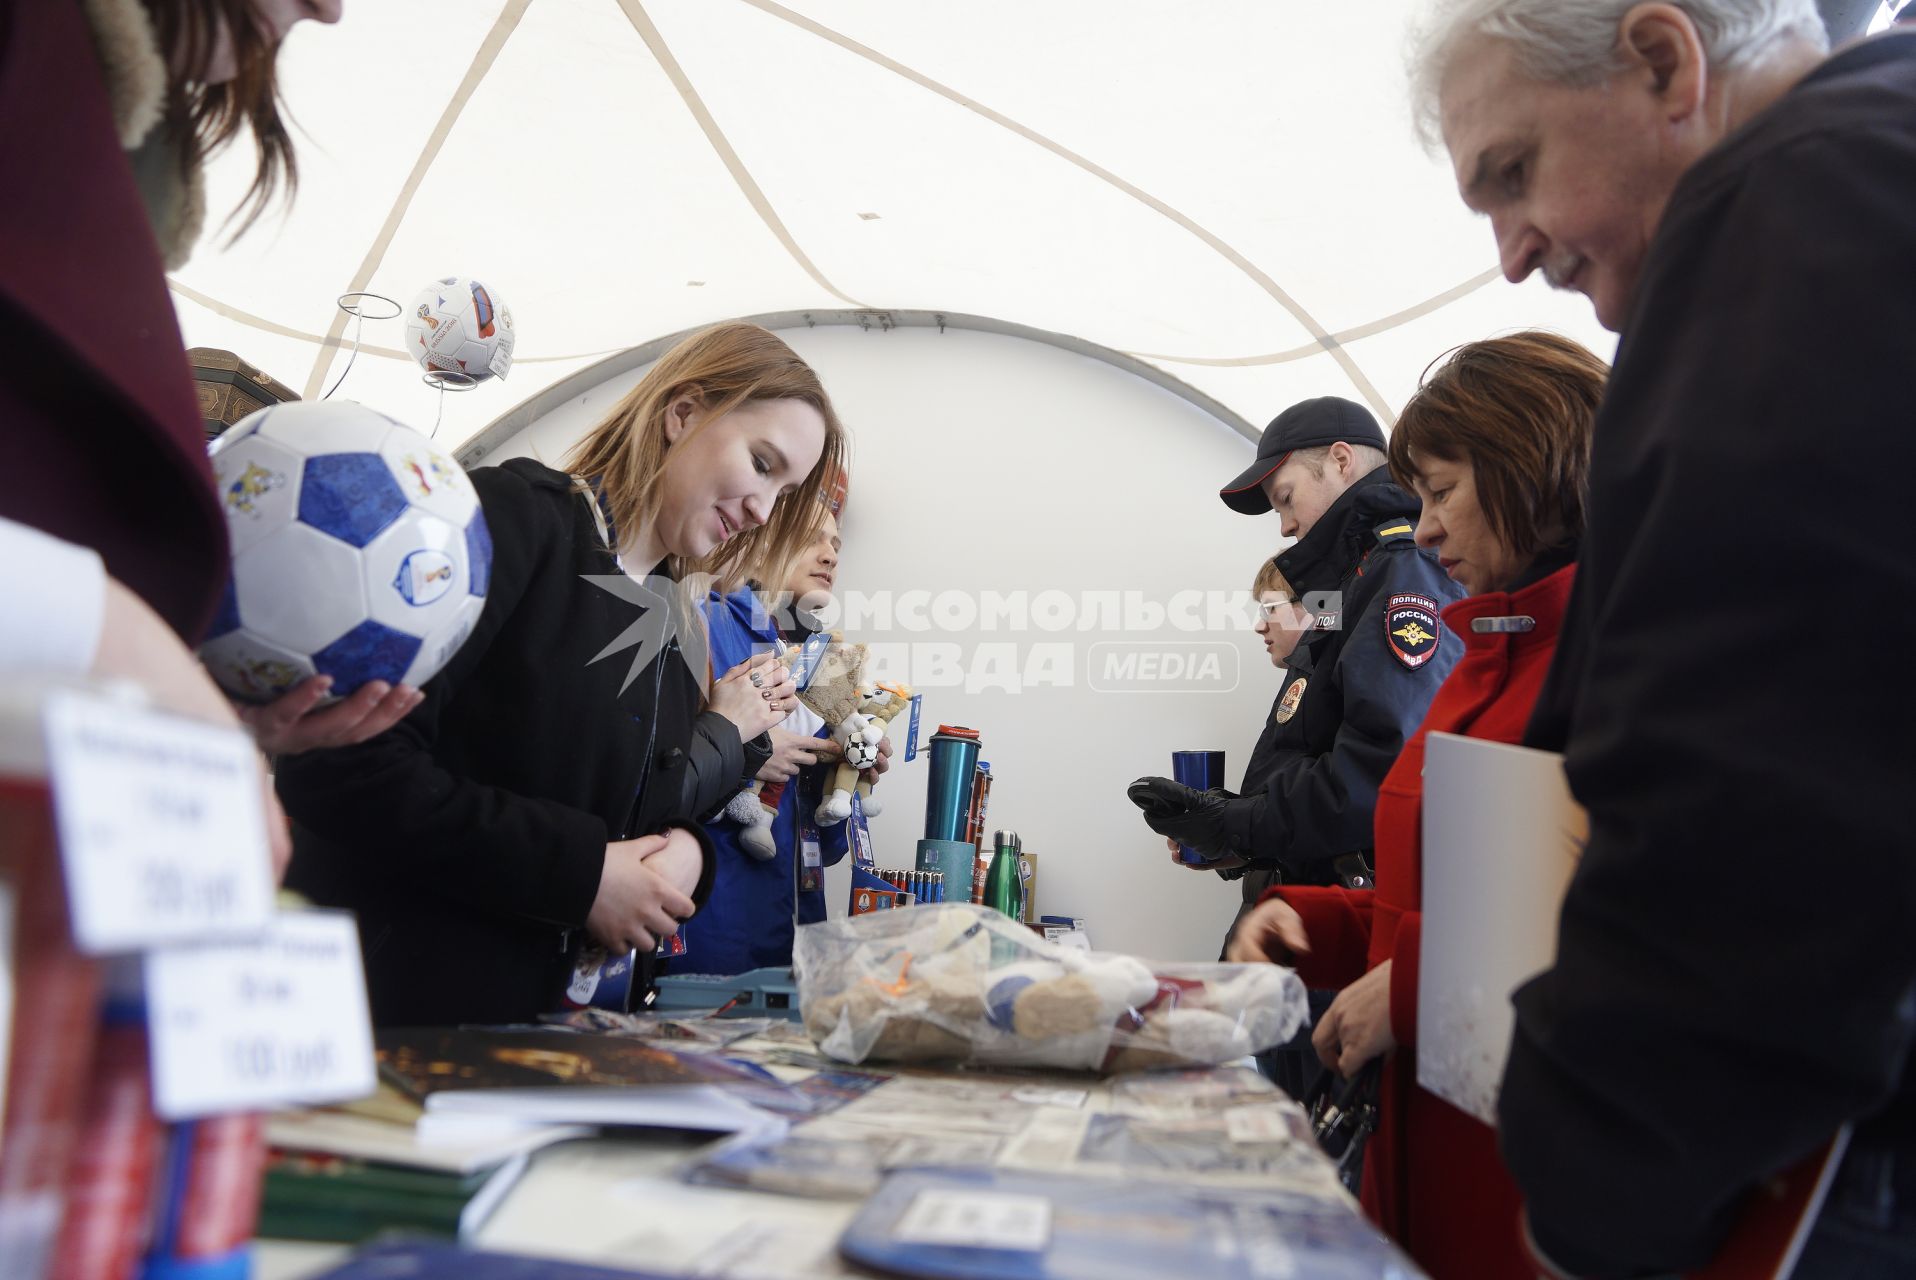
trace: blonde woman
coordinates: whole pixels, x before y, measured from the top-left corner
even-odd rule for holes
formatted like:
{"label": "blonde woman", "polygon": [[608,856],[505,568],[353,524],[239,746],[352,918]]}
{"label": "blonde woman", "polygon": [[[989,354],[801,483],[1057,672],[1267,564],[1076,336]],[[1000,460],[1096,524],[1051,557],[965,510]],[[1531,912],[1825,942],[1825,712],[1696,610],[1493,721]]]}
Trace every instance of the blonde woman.
{"label": "blonde woman", "polygon": [[581,941],[650,952],[706,899],[713,877],[713,851],[699,824],[751,778],[770,754],[764,734],[796,705],[790,681],[767,659],[710,678],[702,636],[678,637],[682,598],[704,588],[676,581],[693,560],[724,566],[792,556],[811,532],[812,496],[841,463],[843,432],[816,374],[777,336],[750,324],[723,324],[674,347],[573,451],[563,472],[523,459],[471,473],[495,543],[486,606],[472,637],[427,689],[428,697],[395,728],[361,745],[312,752],[281,764],[279,793],[296,826],[291,886],[359,913],[374,1019],[380,1025],[521,1021],[558,1006]]}

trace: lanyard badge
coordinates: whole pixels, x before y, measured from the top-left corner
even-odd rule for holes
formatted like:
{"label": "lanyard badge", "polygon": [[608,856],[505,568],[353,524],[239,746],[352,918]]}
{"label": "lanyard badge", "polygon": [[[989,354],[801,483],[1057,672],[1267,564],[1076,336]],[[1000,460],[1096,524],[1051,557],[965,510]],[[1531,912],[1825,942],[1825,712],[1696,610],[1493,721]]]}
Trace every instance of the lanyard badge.
{"label": "lanyard badge", "polygon": [[824,885],[820,831],[810,790],[801,784],[798,797],[796,824],[799,852],[798,889],[800,893],[822,892]]}

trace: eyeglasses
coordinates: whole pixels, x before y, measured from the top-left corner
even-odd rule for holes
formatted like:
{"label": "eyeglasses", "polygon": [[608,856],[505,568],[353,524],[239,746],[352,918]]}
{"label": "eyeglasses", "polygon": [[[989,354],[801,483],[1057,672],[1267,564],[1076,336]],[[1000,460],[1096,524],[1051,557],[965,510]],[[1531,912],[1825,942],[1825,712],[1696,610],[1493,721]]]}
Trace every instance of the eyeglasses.
{"label": "eyeglasses", "polygon": [[1296,608],[1302,611],[1302,606],[1294,599],[1286,597],[1275,601],[1258,601],[1257,606],[1263,619],[1267,621],[1272,621],[1276,619],[1279,610],[1290,608]]}

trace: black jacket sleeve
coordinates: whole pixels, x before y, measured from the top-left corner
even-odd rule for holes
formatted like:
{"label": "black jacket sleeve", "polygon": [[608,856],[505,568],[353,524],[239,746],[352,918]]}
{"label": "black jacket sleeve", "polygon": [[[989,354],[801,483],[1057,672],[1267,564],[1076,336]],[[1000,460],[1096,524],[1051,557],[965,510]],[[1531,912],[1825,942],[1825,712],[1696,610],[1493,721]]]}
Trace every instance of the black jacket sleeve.
{"label": "black jacket sleeve", "polygon": [[690,736],[680,759],[670,768],[655,772],[648,786],[669,787],[671,794],[655,806],[648,795],[647,812],[653,815],[648,826],[641,825],[633,834],[648,830],[656,834],[677,828],[691,834],[700,845],[702,861],[700,879],[690,895],[698,908],[705,906],[714,885],[718,852],[703,824],[715,818],[732,796],[745,787],[769,754],[769,738],[765,735],[741,745],[735,726],[724,717],[709,711],[700,713],[690,726]]}
{"label": "black jacket sleeve", "polygon": [[1278,768],[1261,793],[1233,808],[1233,844],[1257,862],[1301,867],[1372,846],[1374,812],[1379,786],[1409,737],[1421,722],[1435,692],[1462,652],[1460,639],[1440,627],[1437,651],[1419,667],[1411,668],[1392,651],[1384,619],[1392,596],[1404,592],[1424,596],[1440,607],[1455,596],[1455,589],[1438,566],[1406,540],[1382,544],[1364,567],[1370,586],[1343,621],[1350,630],[1331,672],[1313,674],[1313,686],[1328,674],[1330,687],[1309,697],[1332,694],[1341,700],[1341,722],[1328,752],[1297,757]]}
{"label": "black jacket sleeve", "polygon": [[401,859],[447,896],[493,913],[568,926],[582,925],[598,889],[609,832],[601,816],[553,801],[517,793],[451,773],[436,762],[431,751],[440,734],[442,718],[541,570],[564,561],[569,532],[558,509],[539,498],[523,478],[504,468],[486,468],[470,473],[493,535],[493,566],[485,605],[473,633],[443,670],[427,684],[425,701],[398,725],[365,743],[282,758],[275,771],[278,792],[288,816],[355,857]]}
{"label": "black jacket sleeve", "polygon": [[655,777],[655,781],[671,783],[677,792],[665,810],[674,816],[659,824],[659,830],[682,829],[693,835],[701,847],[702,866],[699,880],[690,896],[701,909],[709,898],[715,881],[717,850],[703,824],[716,818],[733,795],[745,787],[769,755],[769,735],[763,735],[741,745],[735,725],[716,712],[704,711],[693,720],[681,768]]}
{"label": "black jacket sleeve", "polygon": [[697,818],[699,822],[715,820],[733,796],[749,784],[770,755],[769,735],[762,734],[748,742],[741,743],[736,725],[714,711],[704,711],[694,720],[681,781],[677,811]]}
{"label": "black jacket sleeve", "polygon": [[[1903,1002],[1916,973],[1916,866],[1906,805],[1916,760],[1908,730],[1910,621],[1916,586],[1906,515],[1913,444],[1907,341],[1916,330],[1916,290],[1886,283],[1916,281],[1916,144],[1909,129],[1863,138],[1802,140],[1760,163],[1735,188],[1690,193],[1665,216],[1596,431],[1590,526],[1564,638],[1530,735],[1536,746],[1562,745],[1572,792],[1589,812],[1591,838],[1562,907],[1556,964],[1516,993],[1517,1025],[1499,1102],[1503,1145],[1542,1250],[1573,1271],[1608,1276],[1693,1267],[1708,1257],[1747,1190],[1894,1096],[1911,1048]],[[1831,662],[1805,668],[1786,647],[1813,636]],[[1788,513],[1782,537],[1758,511]]]}

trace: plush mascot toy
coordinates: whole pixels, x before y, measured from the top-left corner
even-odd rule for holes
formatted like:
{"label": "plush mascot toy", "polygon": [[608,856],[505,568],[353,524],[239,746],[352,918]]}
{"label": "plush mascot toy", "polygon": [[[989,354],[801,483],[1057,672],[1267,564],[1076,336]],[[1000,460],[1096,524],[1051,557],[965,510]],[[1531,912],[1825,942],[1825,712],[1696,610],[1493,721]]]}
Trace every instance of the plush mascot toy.
{"label": "plush mascot toy", "polygon": [[[778,659],[794,671],[800,701],[831,728],[836,741],[840,724],[856,715],[862,699],[861,682],[868,654],[865,645],[847,643],[839,632],[816,636],[803,647],[786,649]],[[776,855],[771,826],[787,782],[756,782],[733,797],[724,814],[742,825],[739,842],[744,851],[761,860],[770,860]]]}
{"label": "plush mascot toy", "polygon": [[879,813],[879,805],[872,793],[872,784],[862,775],[878,763],[880,744],[892,719],[909,710],[912,696],[911,687],[901,684],[859,685],[860,698],[853,713],[837,723],[832,736],[842,745],[844,757],[833,775],[832,786],[816,812],[817,822],[826,826],[849,818],[854,792],[861,798],[861,810],[868,816]]}

